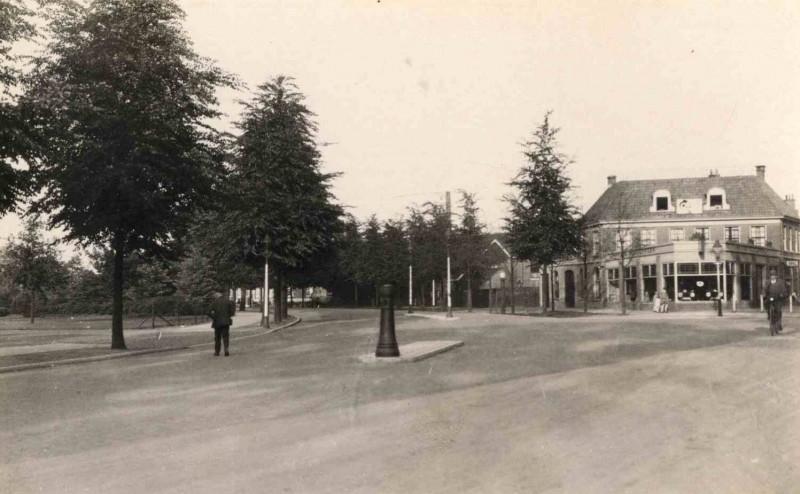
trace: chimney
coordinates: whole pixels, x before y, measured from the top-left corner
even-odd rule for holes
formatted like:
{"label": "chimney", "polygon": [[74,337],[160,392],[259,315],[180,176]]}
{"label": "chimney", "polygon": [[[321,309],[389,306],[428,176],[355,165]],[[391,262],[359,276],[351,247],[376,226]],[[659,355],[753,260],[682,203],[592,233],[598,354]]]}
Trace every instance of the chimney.
{"label": "chimney", "polygon": [[613,186],[616,182],[616,176],[614,175],[607,177],[608,184],[608,188],[609,187]]}
{"label": "chimney", "polygon": [[760,179],[765,180],[765,165],[757,165],[756,168],[756,174]]}
{"label": "chimney", "polygon": [[786,203],[790,208],[796,215],[798,212],[796,207],[796,203],[794,198],[793,195],[786,195],[785,199],[784,199]]}

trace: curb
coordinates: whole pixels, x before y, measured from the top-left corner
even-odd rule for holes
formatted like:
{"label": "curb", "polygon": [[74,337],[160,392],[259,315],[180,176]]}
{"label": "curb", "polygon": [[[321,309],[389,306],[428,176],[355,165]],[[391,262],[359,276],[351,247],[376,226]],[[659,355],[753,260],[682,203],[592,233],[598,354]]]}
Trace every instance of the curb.
{"label": "curb", "polygon": [[[182,346],[170,347],[130,351],[124,351],[121,353],[117,353],[77,358],[17,365],[4,367],[0,367],[0,374],[36,369],[57,367],[55,366],[94,362],[156,353],[189,349],[212,345],[213,342]],[[265,332],[230,339],[234,341],[269,335],[273,333],[293,326],[301,322],[302,318],[298,316],[294,316],[296,320]]]}

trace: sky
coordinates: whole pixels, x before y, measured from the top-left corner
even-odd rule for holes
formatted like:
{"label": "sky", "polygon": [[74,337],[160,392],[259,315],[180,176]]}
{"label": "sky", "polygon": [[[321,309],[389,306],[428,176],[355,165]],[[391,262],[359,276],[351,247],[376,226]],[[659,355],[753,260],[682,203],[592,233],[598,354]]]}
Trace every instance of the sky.
{"label": "sky", "polygon": [[[401,218],[409,205],[443,200],[446,190],[476,192],[483,221],[494,231],[501,230],[507,211],[503,196],[511,192],[507,184],[523,164],[522,145],[551,110],[551,123],[559,128],[560,150],[574,161],[567,169],[574,185],[573,202],[584,212],[602,194],[610,174],[621,180],[706,176],[712,168],[724,176],[755,174],[755,165],[766,165],[766,180],[782,197],[791,193],[800,198],[800,2],[637,1],[380,0],[364,1],[180,0],[186,13],[185,28],[197,51],[238,76],[252,90],[274,75],[292,75],[318,121],[324,171],[343,173],[334,181],[333,194],[360,220],[374,213],[382,220]],[[223,91],[220,96],[224,128],[231,129],[241,110],[236,100],[250,99],[252,92]],[[16,232],[20,224],[13,216],[0,220],[0,238]]]}

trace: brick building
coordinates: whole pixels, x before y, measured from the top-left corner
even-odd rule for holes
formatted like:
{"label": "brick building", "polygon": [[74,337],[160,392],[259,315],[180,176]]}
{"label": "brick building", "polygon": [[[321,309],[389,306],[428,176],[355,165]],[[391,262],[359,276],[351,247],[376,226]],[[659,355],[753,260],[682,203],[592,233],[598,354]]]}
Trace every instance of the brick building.
{"label": "brick building", "polygon": [[[627,297],[636,307],[649,302],[657,288],[666,287],[671,301],[677,304],[707,303],[721,290],[728,305],[757,307],[769,270],[774,267],[796,292],[799,284],[797,263],[800,258],[800,218],[793,197],[781,198],[765,181],[765,166],[756,166],[756,175],[723,177],[714,171],[705,177],[617,182],[614,176],[608,178],[608,187],[587,213],[587,257],[560,262],[553,274],[555,298],[559,306],[581,306],[584,281],[591,307],[619,303],[619,283],[625,283]],[[621,238],[623,250],[631,249],[623,264],[620,258],[620,242]]]}

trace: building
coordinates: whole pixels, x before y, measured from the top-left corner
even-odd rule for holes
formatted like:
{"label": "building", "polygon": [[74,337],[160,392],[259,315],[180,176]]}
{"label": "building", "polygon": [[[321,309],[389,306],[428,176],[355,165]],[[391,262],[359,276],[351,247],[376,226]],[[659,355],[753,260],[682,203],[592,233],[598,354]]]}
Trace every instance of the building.
{"label": "building", "polygon": [[800,218],[792,195],[782,199],[765,181],[765,166],[756,166],[756,175],[724,177],[713,171],[705,177],[616,182],[616,177],[608,177],[608,188],[587,212],[587,242],[582,257],[559,263],[553,274],[557,305],[564,307],[581,306],[584,290],[592,308],[620,302],[620,284],[625,284],[625,294],[636,308],[648,303],[658,287],[666,287],[671,301],[680,304],[708,303],[721,290],[727,305],[759,307],[762,290],[770,269],[775,268],[796,293],[799,281],[797,264],[800,259]]}

